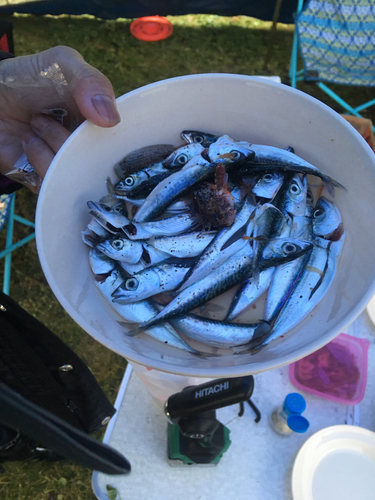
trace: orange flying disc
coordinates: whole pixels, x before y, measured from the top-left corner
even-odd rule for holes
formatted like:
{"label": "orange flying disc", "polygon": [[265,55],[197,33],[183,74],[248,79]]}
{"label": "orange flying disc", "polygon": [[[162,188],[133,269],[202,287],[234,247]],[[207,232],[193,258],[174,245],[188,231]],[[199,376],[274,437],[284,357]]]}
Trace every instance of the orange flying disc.
{"label": "orange flying disc", "polygon": [[145,41],[156,41],[164,39],[168,37],[172,34],[173,30],[173,26],[165,17],[155,16],[150,16],[146,17],[142,17],[137,19],[130,24],[130,31],[132,35],[138,39]]}

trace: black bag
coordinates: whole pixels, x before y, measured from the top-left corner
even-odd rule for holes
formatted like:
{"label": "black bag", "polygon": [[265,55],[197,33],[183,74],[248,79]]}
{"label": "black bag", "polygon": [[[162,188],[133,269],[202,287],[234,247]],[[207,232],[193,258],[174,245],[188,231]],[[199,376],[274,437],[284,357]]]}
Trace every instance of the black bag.
{"label": "black bag", "polygon": [[[77,355],[43,324],[27,312],[8,296],[0,292],[0,460],[13,460],[31,458],[57,459],[61,456],[74,459],[93,469],[95,464],[92,460],[85,463],[81,456],[86,451],[89,456],[102,453],[108,463],[108,450],[112,450],[87,436],[107,424],[116,411],[107,398],[89,369]],[[119,472],[119,457],[125,458],[115,452],[118,456],[114,457],[116,473],[124,473],[124,468]],[[53,447],[46,449],[43,442]],[[64,439],[69,446],[64,446]],[[68,450],[73,449],[73,455]],[[126,466],[130,471],[130,464]]]}

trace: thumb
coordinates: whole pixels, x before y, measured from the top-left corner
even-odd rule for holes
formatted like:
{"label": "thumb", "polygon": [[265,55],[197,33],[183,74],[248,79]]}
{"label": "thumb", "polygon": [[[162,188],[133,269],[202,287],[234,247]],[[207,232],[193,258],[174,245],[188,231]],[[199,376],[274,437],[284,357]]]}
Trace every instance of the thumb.
{"label": "thumb", "polygon": [[100,72],[85,62],[83,62],[76,80],[72,88],[72,95],[80,111],[85,118],[97,125],[103,127],[110,127],[119,123],[121,119],[117,109],[114,92],[110,81]]}
{"label": "thumb", "polygon": [[41,53],[44,57],[57,62],[60,68],[68,86],[68,91],[71,95],[84,118],[101,127],[110,127],[119,123],[121,119],[116,106],[115,97],[112,85],[107,77],[98,70],[86,62],[78,51],[69,47],[63,46],[58,46]]}

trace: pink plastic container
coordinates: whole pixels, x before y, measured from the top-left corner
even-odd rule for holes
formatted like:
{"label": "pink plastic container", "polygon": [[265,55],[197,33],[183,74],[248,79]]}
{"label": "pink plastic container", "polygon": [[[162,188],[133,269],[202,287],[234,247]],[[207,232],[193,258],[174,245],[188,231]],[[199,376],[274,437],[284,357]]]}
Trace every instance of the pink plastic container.
{"label": "pink plastic container", "polygon": [[366,389],[368,366],[368,350],[371,343],[366,339],[361,339],[342,333],[333,340],[320,349],[296,362],[289,365],[289,373],[290,379],[294,386],[301,390],[329,400],[349,405],[357,404],[363,399]]}

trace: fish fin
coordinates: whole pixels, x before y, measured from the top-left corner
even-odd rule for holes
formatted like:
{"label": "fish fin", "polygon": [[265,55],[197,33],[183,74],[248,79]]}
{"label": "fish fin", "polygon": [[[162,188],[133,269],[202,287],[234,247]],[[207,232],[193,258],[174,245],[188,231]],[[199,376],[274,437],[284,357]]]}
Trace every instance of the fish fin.
{"label": "fish fin", "polygon": [[117,323],[121,326],[125,328],[130,328],[128,327],[135,324],[133,322],[123,321],[117,321]]}
{"label": "fish fin", "polygon": [[348,190],[341,184],[330,177],[327,176],[327,179],[323,180],[323,184],[328,193],[333,199],[335,195],[334,189],[337,188],[343,189],[346,191]]}
{"label": "fish fin", "polygon": [[133,329],[127,331],[126,334],[129,337],[133,337],[141,334],[145,332],[146,328],[146,327],[139,326]]}
{"label": "fish fin", "polygon": [[238,352],[233,353],[238,354],[253,353],[254,354],[260,350],[264,345],[264,341],[271,335],[272,331],[272,325],[268,322],[262,319],[259,323],[255,330],[252,338],[247,344],[239,347],[244,347]]}
{"label": "fish fin", "polygon": [[108,192],[111,196],[115,191],[114,184],[112,182],[110,178],[111,177],[107,177],[105,184]]}

